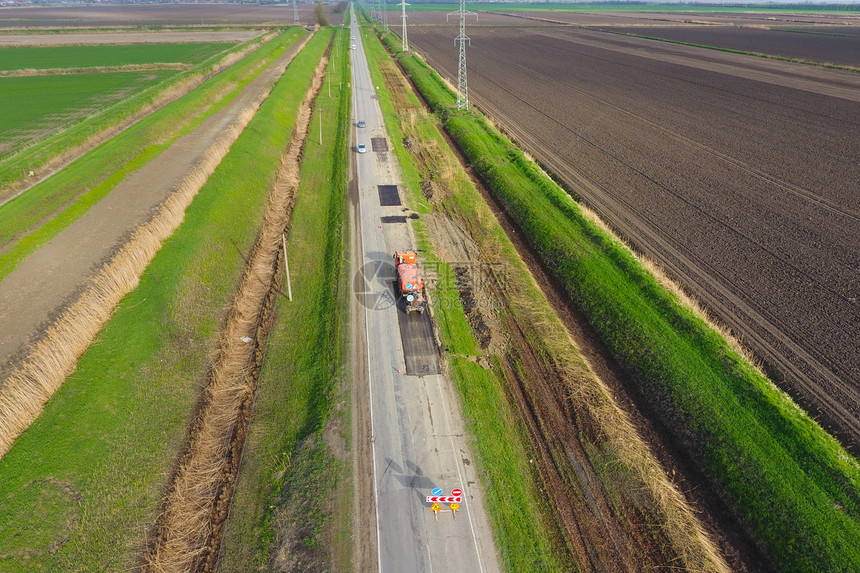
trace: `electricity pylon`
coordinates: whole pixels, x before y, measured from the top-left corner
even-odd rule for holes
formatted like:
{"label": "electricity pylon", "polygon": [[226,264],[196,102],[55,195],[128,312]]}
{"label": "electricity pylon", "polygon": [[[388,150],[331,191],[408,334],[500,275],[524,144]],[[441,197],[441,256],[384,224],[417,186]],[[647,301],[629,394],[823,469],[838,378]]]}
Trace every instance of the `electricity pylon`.
{"label": "electricity pylon", "polygon": [[382,0],[382,7],[383,9],[382,13],[383,27],[385,31],[389,31],[388,16],[387,4],[387,0]]}
{"label": "electricity pylon", "polygon": [[475,15],[477,20],[477,13],[466,11],[465,6],[465,0],[460,0],[460,8],[458,11],[449,13],[445,19],[452,15],[459,15],[459,35],[454,39],[455,45],[460,42],[458,71],[457,92],[457,110],[469,109],[468,87],[467,80],[465,43],[470,41],[469,37],[465,35],[465,20],[467,15]]}
{"label": "electricity pylon", "polygon": [[407,26],[406,22],[407,18],[406,11],[406,6],[410,5],[404,1],[406,0],[401,0],[402,16],[402,35],[401,33],[402,41],[402,50],[404,53],[409,51],[407,36]]}

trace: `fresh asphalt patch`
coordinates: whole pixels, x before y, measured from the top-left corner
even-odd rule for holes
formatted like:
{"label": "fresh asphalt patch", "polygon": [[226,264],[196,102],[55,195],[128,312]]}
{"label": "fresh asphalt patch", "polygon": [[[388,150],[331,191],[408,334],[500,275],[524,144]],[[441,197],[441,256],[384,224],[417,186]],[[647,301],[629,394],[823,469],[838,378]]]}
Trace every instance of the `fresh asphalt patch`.
{"label": "fresh asphalt patch", "polygon": [[377,152],[388,152],[388,147],[386,138],[378,137],[372,137],[371,140],[372,151]]}
{"label": "fresh asphalt patch", "polygon": [[414,312],[406,314],[404,302],[398,295],[397,308],[397,313],[400,330],[406,368],[405,374],[409,376],[415,376],[436,375],[441,373],[441,368],[439,363],[438,350],[434,336],[429,312],[420,313]]}
{"label": "fresh asphalt patch", "polygon": [[378,185],[378,189],[380,204],[380,206],[400,206],[402,205],[400,197],[398,192],[397,185]]}

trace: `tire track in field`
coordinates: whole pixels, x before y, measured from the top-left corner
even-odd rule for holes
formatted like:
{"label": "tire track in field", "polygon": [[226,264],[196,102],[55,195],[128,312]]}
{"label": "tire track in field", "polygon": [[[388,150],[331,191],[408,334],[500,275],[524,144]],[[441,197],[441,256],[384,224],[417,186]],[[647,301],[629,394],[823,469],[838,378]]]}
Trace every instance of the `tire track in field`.
{"label": "tire track in field", "polygon": [[[648,244],[657,253],[660,261],[679,282],[705,287],[696,295],[736,331],[741,332],[767,363],[780,365],[797,384],[823,404],[824,410],[844,428],[856,427],[857,415],[849,406],[860,403],[860,395],[850,384],[844,384],[840,378],[821,362],[823,357],[813,355],[794,341],[803,338],[806,332],[786,324],[766,308],[754,308],[735,293],[749,293],[746,289],[708,262],[692,253],[682,251],[681,246],[670,238],[665,238],[630,216],[626,216],[615,207],[620,203],[630,212],[645,217],[633,204],[618,197],[613,197],[604,189],[570,166],[564,158],[559,158],[554,150],[518,127],[517,120],[479,97],[480,105],[527,149],[534,151],[544,164],[572,185],[576,193],[588,198],[603,218],[635,244]],[[784,359],[786,350],[804,362],[807,369],[797,367],[793,361]],[[752,322],[763,328],[768,337],[744,326]],[[835,392],[829,393],[821,391],[822,382],[827,382]],[[820,284],[817,278],[791,266],[810,280]],[[829,291],[845,299],[845,297],[821,284]],[[759,247],[778,258],[774,253],[760,245]],[[641,174],[653,182],[658,183],[647,175]],[[677,195],[662,186],[667,192]],[[702,212],[711,219],[712,215]],[[726,224],[733,231],[737,230]]]}
{"label": "tire track in field", "polygon": [[[857,421],[858,415],[851,406],[860,403],[860,393],[833,370],[829,360],[811,343],[806,349],[797,342],[807,340],[808,334],[802,325],[796,326],[773,313],[769,308],[753,302],[756,298],[744,287],[698,255],[687,250],[672,237],[660,235],[643,224],[649,217],[628,201],[615,196],[580,172],[556,149],[530,134],[528,128],[519,126],[524,118],[511,116],[473,90],[473,98],[508,130],[526,149],[531,150],[550,168],[573,186],[575,191],[595,204],[601,215],[636,244],[649,245],[661,262],[681,283],[700,285],[697,295],[732,327],[741,332],[767,363],[777,366],[805,396],[814,396],[817,404],[842,430],[844,435],[856,441],[860,438]],[[473,69],[471,74],[479,77],[596,148],[730,231],[743,237],[750,243],[804,276],[806,280],[850,303],[850,299],[834,290],[819,278],[800,269],[736,228],[717,219],[611,152],[586,139],[563,123],[505,87],[490,74]],[[739,160],[726,161],[724,154],[698,143],[696,149],[762,180],[779,185],[787,191],[808,200],[808,192],[779,178],[767,175]],[[845,210],[825,200],[815,203],[854,221],[858,220],[858,212],[849,208]],[[429,57],[434,65],[453,77],[448,62],[436,57]],[[486,50],[476,49],[481,55],[510,66],[512,62]],[[690,140],[664,127],[660,133],[686,144]],[[627,117],[643,120],[638,114],[627,112]],[[592,100],[605,104],[605,100],[590,95]],[[627,208],[627,215],[617,208],[619,204]],[[556,84],[571,89],[562,82],[552,80]],[[543,82],[546,76],[536,74]],[[612,106],[614,112],[624,111]],[[536,73],[524,67],[527,73]],[[652,128],[654,123],[645,121]]]}
{"label": "tire track in field", "polygon": [[[630,117],[675,140],[700,151],[720,161],[730,164],[760,180],[770,183],[795,196],[817,204],[829,211],[839,214],[856,221],[860,221],[860,211],[842,206],[837,203],[778,177],[771,175],[740,160],[723,153],[709,146],[694,140],[649,119],[645,116],[613,104],[609,100],[595,96],[570,84],[548,76],[521,64],[506,60],[489,51],[476,47],[475,51],[482,53],[485,57],[517,68],[523,73],[535,76],[546,82],[555,84],[564,89],[575,93],[580,97],[594,101],[622,115]],[[493,80],[489,75],[473,69],[473,74],[478,75],[514,97],[579,138],[622,163],[659,186],[665,191],[688,203],[706,216],[713,218],[710,214],[686,200],[682,196],[656,181],[615,154],[583,136],[564,123],[516,95]],[[748,239],[753,240],[734,227],[729,228]]]}

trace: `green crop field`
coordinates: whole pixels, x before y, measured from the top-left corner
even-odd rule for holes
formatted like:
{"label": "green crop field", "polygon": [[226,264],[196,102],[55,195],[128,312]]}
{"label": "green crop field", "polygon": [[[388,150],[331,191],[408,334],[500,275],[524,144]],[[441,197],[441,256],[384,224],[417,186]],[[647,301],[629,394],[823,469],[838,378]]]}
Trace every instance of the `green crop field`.
{"label": "green crop field", "polygon": [[62,130],[86,117],[130,95],[157,84],[179,71],[124,72],[0,78],[0,152],[0,156],[5,155],[51,134]]}
{"label": "green crop field", "polygon": [[[299,37],[300,31],[293,27],[276,39],[260,47],[224,72],[213,77],[191,92],[146,117],[121,133],[73,162],[57,174],[31,188],[24,194],[0,207],[0,280],[18,265],[22,259],[57,234],[103,197],[126,176],[167,148],[176,138],[188,132],[228,102],[259,73],[265,62],[270,62]],[[0,161],[0,182],[14,170],[17,161],[6,167]]]}
{"label": "green crop field", "polygon": [[[39,175],[39,168],[52,158],[86,141],[95,135],[125,120],[169,90],[194,82],[211,71],[223,57],[260,43],[260,36],[239,44],[212,44],[223,49],[219,52],[192,64],[189,70],[148,70],[133,75],[127,72],[113,77],[125,78],[130,82],[123,97],[112,101],[86,84],[81,87],[82,75],[76,74],[60,79],[37,77],[0,77],[0,190],[9,185],[20,186],[31,169]],[[70,103],[57,91],[64,86],[70,87],[73,96],[76,90],[93,90],[90,100],[82,96]],[[23,124],[18,116],[29,117],[30,124]],[[94,86],[105,80],[94,77]],[[30,94],[36,94],[32,102],[28,101]],[[122,87],[111,93],[115,97]],[[95,108],[92,100],[96,100],[100,103]]]}
{"label": "green crop field", "polygon": [[456,98],[437,75],[417,56],[399,56],[399,60],[432,107],[443,118],[447,130],[548,270],[568,297],[578,307],[618,361],[634,376],[653,409],[694,460],[775,569],[787,571],[847,571],[860,569],[860,465],[835,440],[739,356],[700,319],[681,306],[675,296],[662,288],[624,247],[586,218],[569,196],[478,114],[458,112],[452,108]]}
{"label": "green crop field", "polygon": [[200,62],[231,47],[235,43],[179,43],[175,44],[149,44],[39,47],[25,46],[0,48],[0,71],[31,69],[37,70],[42,69],[101,67],[162,63],[182,63],[191,64]]}
{"label": "green crop field", "polygon": [[141,278],[139,286],[125,297],[90,349],[80,358],[77,369],[48,403],[43,413],[0,461],[0,571],[128,571],[139,556],[148,525],[152,524],[167,473],[176,460],[223,316],[262,217],[263,208],[295,120],[294,115],[325,44],[323,39],[308,44],[290,67],[188,209],[183,224],[161,248]]}

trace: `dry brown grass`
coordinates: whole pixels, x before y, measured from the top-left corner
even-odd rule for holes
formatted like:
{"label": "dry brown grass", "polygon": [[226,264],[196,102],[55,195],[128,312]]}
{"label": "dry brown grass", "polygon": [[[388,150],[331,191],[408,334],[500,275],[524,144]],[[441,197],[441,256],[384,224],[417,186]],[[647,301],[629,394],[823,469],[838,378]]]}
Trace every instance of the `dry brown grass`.
{"label": "dry brown grass", "polygon": [[[543,304],[539,305],[528,291],[539,287],[531,276],[532,285],[520,284],[509,276],[509,287],[506,293],[512,307],[519,309],[519,320],[536,333],[535,340],[543,341],[558,373],[564,382],[579,415],[600,434],[597,439],[601,449],[610,454],[616,464],[624,465],[636,477],[621,486],[629,497],[639,499],[648,516],[659,527],[680,559],[679,565],[686,570],[723,572],[728,573],[730,569],[692,507],[669,478],[626,412],[621,408],[606,384],[594,371],[561,321]],[[619,472],[625,476],[630,472]]]}
{"label": "dry brown grass", "polygon": [[[189,435],[188,445],[165,495],[162,512],[158,520],[156,537],[145,556],[145,570],[155,572],[181,572],[198,569],[217,550],[218,539],[213,539],[215,523],[226,518],[224,495],[229,500],[235,475],[226,469],[238,435],[245,405],[252,399],[256,381],[251,375],[255,351],[265,342],[260,339],[261,316],[274,279],[282,236],[287,224],[298,185],[301,154],[308,132],[312,102],[321,87],[327,59],[323,58],[316,70],[312,84],[299,110],[294,131],[267,206],[262,225],[221,334],[218,354],[211,369],[198,413]],[[252,338],[253,343],[242,342],[243,337]]]}
{"label": "dry brown grass", "polygon": [[140,276],[165,239],[170,236],[182,221],[187,207],[251,119],[264,98],[259,98],[243,109],[221,134],[218,139],[190,169],[150,222],[137,229],[129,240],[90,280],[82,293],[47,330],[24,361],[10,376],[0,390],[0,459],[6,453],[20,434],[38,417],[47,401],[74,370],[78,359],[86,350],[123,296],[136,287]]}
{"label": "dry brown grass", "polygon": [[[716,545],[696,514],[696,510],[690,505],[659,463],[627,414],[619,405],[604,382],[592,371],[585,358],[569,352],[556,354],[558,370],[562,373],[574,404],[590,418],[592,423],[602,432],[606,450],[613,453],[618,462],[633,471],[638,478],[638,483],[630,484],[647,496],[650,513],[675,551],[684,570],[723,572],[729,573],[730,569]],[[539,324],[538,329],[557,330],[548,324]],[[568,336],[568,343],[575,348],[575,342]],[[589,367],[583,372],[583,364]]]}

